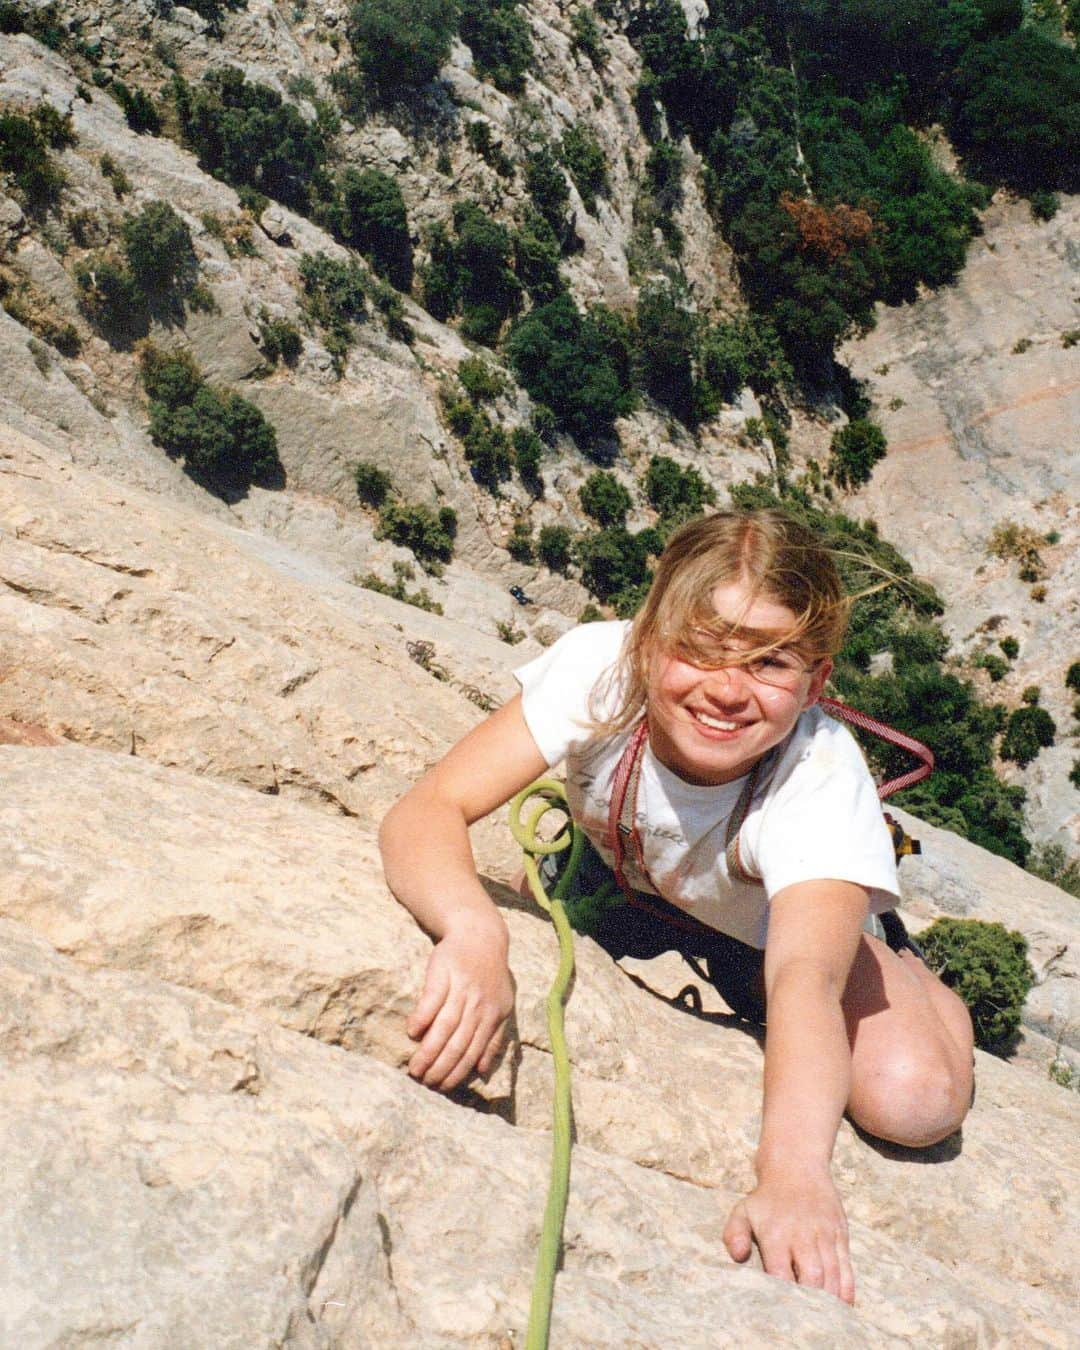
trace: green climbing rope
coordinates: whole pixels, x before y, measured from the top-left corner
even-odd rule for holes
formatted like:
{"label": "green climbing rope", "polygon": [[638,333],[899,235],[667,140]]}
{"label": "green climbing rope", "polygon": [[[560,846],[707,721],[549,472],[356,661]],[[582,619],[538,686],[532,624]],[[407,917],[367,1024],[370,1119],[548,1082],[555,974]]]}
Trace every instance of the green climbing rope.
{"label": "green climbing rope", "polygon": [[[515,796],[510,807],[510,829],[524,852],[525,872],[537,903],[551,916],[558,937],[561,960],[546,1003],[555,1075],[552,1168],[534,1277],[524,1350],[547,1350],[555,1280],[569,1187],[572,1112],[569,1057],[565,1038],[564,1005],[574,969],[573,935],[563,902],[579,865],[584,837],[570,817],[564,786],[555,779],[540,779]],[[571,854],[549,899],[540,877],[538,858],[569,848]],[[552,809],[563,811],[566,822],[552,841],[540,840],[537,833],[541,819]],[[527,816],[523,814],[527,802],[536,799]]]}

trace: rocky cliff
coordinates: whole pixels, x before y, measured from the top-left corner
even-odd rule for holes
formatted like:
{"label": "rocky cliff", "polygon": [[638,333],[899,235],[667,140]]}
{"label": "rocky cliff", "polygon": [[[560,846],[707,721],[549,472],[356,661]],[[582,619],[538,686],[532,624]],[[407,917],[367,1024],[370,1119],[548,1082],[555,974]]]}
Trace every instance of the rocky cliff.
{"label": "rocky cliff", "polygon": [[[4,1340],[13,1344],[216,1344],[506,1346],[522,1331],[545,1178],[551,1065],[543,1009],[555,948],[547,922],[504,888],[517,863],[501,820],[476,830],[478,861],[510,923],[519,993],[515,1048],[483,1094],[442,1102],[406,1078],[404,1017],[419,987],[427,943],[381,885],[372,829],[389,800],[479,715],[470,691],[504,696],[518,652],[456,624],[338,581],[292,550],[192,508],[116,482],[9,428],[0,462],[0,575],[3,579],[2,848],[4,1108]],[[1066,1345],[1078,1260],[1069,1211],[1078,1098],[1045,1073],[1078,1024],[1072,898],[943,832],[920,827],[927,853],[906,867],[906,902],[915,921],[941,912],[1003,919],[1028,934],[1041,982],[1031,1002],[1024,1067],[979,1054],[979,1097],[962,1135],[923,1155],[874,1145],[843,1126],[837,1156],[861,1280],[857,1310],[729,1266],[719,1244],[726,1203],[747,1181],[759,1107],[761,1047],[707,989],[697,1011],[675,958],[622,971],[584,940],[570,1014],[578,1146],[554,1343],[579,1346],[693,1344]]]}
{"label": "rocky cliff", "polygon": [[[513,685],[512,669],[571,623],[588,597],[578,582],[510,558],[503,545],[526,505],[535,525],[583,521],[576,492],[589,467],[565,438],[545,453],[540,501],[514,481],[497,498],[479,489],[440,408],[439,386],[474,349],[407,298],[408,344],[375,317],[359,327],[342,375],[299,303],[299,254],[345,251],[310,220],[273,203],[236,257],[206,222],[240,220],[238,196],[168,138],[136,134],[90,70],[157,91],[176,64],[192,79],[226,59],[283,92],[304,78],[320,96],[340,62],[344,6],[222,5],[215,23],[179,5],[100,3],[74,5],[80,46],[52,50],[25,34],[0,34],[0,104],[26,110],[42,100],[71,113],[76,142],[56,155],[67,179],[61,209],[41,219],[11,195],[0,201],[6,312],[0,311],[0,1035],[3,1262],[0,1339],[6,1345],[514,1346],[522,1336],[547,1172],[550,1053],[543,1011],[555,950],[547,922],[507,887],[518,865],[502,816],[474,829],[479,868],[510,923],[518,1000],[515,1043],[492,1082],[444,1102],[407,1079],[404,1017],[418,989],[428,944],[382,886],[373,833],[388,804]],[[1002,920],[1026,934],[1037,976],[1016,1061],[979,1055],[977,1101],[961,1135],[919,1155],[874,1144],[843,1125],[836,1153],[860,1284],[855,1310],[728,1263],[719,1236],[732,1197],[747,1185],[760,1101],[761,1045],[675,959],[618,966],[584,940],[569,1015],[578,1139],[552,1343],[566,1345],[1072,1346],[1078,1271],[1075,1136],[1080,1099],[1046,1072],[1080,1064],[1076,899],[947,833],[912,822],[926,853],[904,864],[905,908],[916,924],[942,913]],[[1068,723],[1061,682],[1075,625],[1075,486],[1064,419],[1076,402],[1075,348],[1063,345],[1075,272],[1075,200],[1043,226],[1000,199],[957,287],[890,311],[844,357],[869,382],[893,448],[849,510],[872,514],[949,597],[948,630],[965,655],[1007,628],[1022,644],[1006,688],[1039,682],[1062,727]],[[576,296],[619,306],[641,282],[636,190],[647,151],[629,102],[639,65],[629,42],[602,24],[603,74],[573,48],[570,11],[544,0],[528,7],[536,58],[522,103],[492,89],[460,42],[443,73],[448,134],[427,140],[382,114],[340,133],[348,162],[395,172],[417,233],[448,212],[457,183],[496,202],[499,177],[457,124],[480,119],[512,150],[538,125],[554,136],[587,113],[609,153],[611,189],[594,214],[572,201],[581,248],[563,263]],[[115,234],[122,215],[151,200],[169,200],[188,224],[212,305],[149,332],[261,407],[276,428],[286,484],[227,502],[196,484],[151,441],[133,352],[106,343],[79,308],[75,263]],[[381,466],[403,494],[458,511],[458,549],[441,577],[420,577],[445,613],[426,612],[355,584],[413,556],[380,538],[352,483],[359,458]],[[635,493],[632,520],[652,520],[636,479],[651,452],[696,464],[720,490],[774,463],[746,422],[760,411],[748,391],[692,437],[648,404],[622,421],[615,472]],[[706,182],[687,145],[683,267],[702,308],[734,313],[742,302],[705,204]],[[1012,517],[1060,540],[1046,546],[1043,602],[985,547],[992,525]],[[1040,833],[1076,835],[1065,743],[1026,771]],[[304,339],[295,367],[268,366],[258,330],[263,312],[297,322]],[[841,413],[828,404],[794,413],[793,460],[818,457]],[[526,419],[529,399],[513,387],[498,405],[508,427]],[[123,203],[100,168],[106,153],[130,181]],[[80,337],[72,355],[48,339],[68,323]],[[537,603],[521,609],[506,592],[522,584]]]}

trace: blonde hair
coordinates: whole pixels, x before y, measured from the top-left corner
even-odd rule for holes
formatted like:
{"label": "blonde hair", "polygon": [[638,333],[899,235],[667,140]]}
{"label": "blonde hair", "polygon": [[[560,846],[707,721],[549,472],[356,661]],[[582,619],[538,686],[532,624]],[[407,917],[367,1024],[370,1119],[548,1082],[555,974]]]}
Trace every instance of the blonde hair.
{"label": "blonde hair", "polygon": [[[810,666],[835,655],[843,643],[850,605],[830,550],[808,528],[778,509],[763,509],[747,512],[723,511],[691,521],[672,534],[660,558],[652,586],[633,623],[620,658],[609,679],[595,693],[597,707],[609,701],[613,687],[620,689],[620,702],[614,714],[606,718],[595,716],[591,726],[598,735],[614,734],[634,722],[645,707],[650,661],[657,651],[673,651],[698,665],[710,665],[709,652],[733,637],[756,644],[745,655],[752,656],[782,647],[792,649]],[[716,587],[742,582],[748,591],[744,615],[760,598],[781,604],[795,615],[794,623],[782,632],[757,630],[718,617],[711,601]]]}

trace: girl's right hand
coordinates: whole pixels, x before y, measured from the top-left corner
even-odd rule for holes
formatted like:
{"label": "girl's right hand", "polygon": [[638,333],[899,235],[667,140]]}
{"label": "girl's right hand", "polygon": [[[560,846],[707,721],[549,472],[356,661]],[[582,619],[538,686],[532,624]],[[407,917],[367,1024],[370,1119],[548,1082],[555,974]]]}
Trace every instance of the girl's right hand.
{"label": "girl's right hand", "polygon": [[408,1036],[421,1042],[408,1064],[408,1072],[426,1086],[443,1091],[452,1090],[477,1070],[482,1076],[492,1071],[505,1042],[505,1028],[514,1006],[514,985],[506,957],[505,928],[500,933],[472,926],[449,929],[432,951],[421,996],[407,1023]]}

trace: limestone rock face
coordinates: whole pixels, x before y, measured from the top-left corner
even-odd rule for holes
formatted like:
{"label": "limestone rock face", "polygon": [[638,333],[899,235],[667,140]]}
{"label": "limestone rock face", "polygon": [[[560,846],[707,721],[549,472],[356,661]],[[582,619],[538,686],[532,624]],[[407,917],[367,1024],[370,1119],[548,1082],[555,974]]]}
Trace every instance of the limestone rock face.
{"label": "limestone rock face", "polygon": [[[508,559],[506,539],[526,505],[533,524],[586,524],[577,494],[591,465],[564,443],[544,451],[540,501],[514,479],[495,497],[478,487],[440,409],[439,391],[474,348],[405,297],[411,342],[395,340],[372,306],[338,377],[319,326],[304,316],[297,269],[303,253],[343,253],[323,229],[275,202],[253,219],[250,251],[232,258],[214,225],[239,218],[238,196],[168,137],[138,136],[70,54],[0,34],[0,103],[71,110],[78,142],[57,156],[68,182],[49,231],[0,195],[2,263],[41,310],[75,326],[82,349],[68,357],[0,309],[0,1344],[23,1348],[93,1345],[505,1350],[522,1343],[550,1158],[551,1053],[544,1006],[556,959],[551,926],[512,886],[519,859],[501,812],[472,831],[483,882],[507,916],[517,994],[513,1040],[494,1075],[443,1100],[408,1079],[406,1026],[431,946],[383,885],[374,831],[387,807],[483,715],[516,692],[512,670],[564,630],[588,598],[578,583]],[[730,1204],[751,1185],[761,1099],[761,1041],[674,957],[619,965],[582,939],[569,1014],[577,1142],[551,1344],[568,1347],[1073,1347],[1079,1270],[1077,1095],[1047,1078],[1049,1056],[1080,1065],[1076,900],[946,833],[911,821],[925,848],[901,873],[914,926],[942,912],[998,919],[1025,933],[1038,974],[1017,1062],[978,1056],[978,1099],[961,1135],[919,1154],[875,1143],[842,1124],[835,1157],[860,1285],[856,1309],[728,1262],[721,1239]],[[999,201],[957,287],[891,312],[846,354],[882,406],[892,447],[861,506],[959,606],[947,623],[965,652],[1012,630],[1022,646],[1005,692],[1038,682],[1063,726],[1062,681],[1076,615],[1076,487],[1064,422],[1078,389],[1071,325],[1077,201],[1039,228]],[[562,265],[575,299],[625,311],[671,261],[640,227],[648,150],[633,104],[639,57],[601,16],[602,69],[573,47],[571,6],[540,0],[527,6],[536,55],[520,101],[482,81],[459,41],[425,110],[438,134],[413,138],[391,111],[340,129],[341,162],[395,173],[422,261],[425,229],[473,197],[509,219],[525,205],[522,174],[505,183],[461,129],[476,119],[513,153],[587,123],[606,152],[610,183],[592,211],[569,189],[579,247]],[[149,330],[153,343],[189,350],[206,375],[254,400],[275,425],[288,487],[227,504],[199,488],[151,441],[134,352],[111,348],[79,311],[74,262],[117,235],[122,216],[155,199],[171,201],[189,227],[212,307]],[[63,8],[97,67],[157,95],[174,59],[189,81],[228,61],[274,89],[324,92],[345,63],[346,0],[303,6],[251,0],[211,21],[182,5],[77,0]],[[718,489],[773,465],[745,425],[762,412],[749,392],[692,438],[647,406],[621,422],[617,475],[634,490],[633,524],[653,519],[636,483],[655,452],[698,467]],[[401,496],[458,512],[457,555],[441,577],[413,573],[442,616],[356,585],[413,558],[376,535],[352,478],[360,459],[386,470]],[[715,317],[742,308],[731,260],[706,207],[703,166],[684,144],[683,267],[697,307]],[[985,559],[988,530],[1007,515],[1046,534],[1047,598],[1040,606],[1009,563]],[[1024,773],[1037,829],[1076,828],[1062,743]],[[295,368],[269,367],[259,342],[263,313],[297,324],[303,343]],[[802,409],[790,429],[795,459],[826,454],[830,426]],[[508,427],[529,420],[529,399],[513,390],[496,405]],[[100,170],[106,150],[133,185],[122,202]],[[708,10],[703,0],[682,0],[692,32]]]}
{"label": "limestone rock face", "polygon": [[[2,1217],[8,1337],[27,1346],[119,1329],[136,1344],[167,1345],[218,1326],[217,1343],[311,1345],[493,1345],[522,1328],[546,1175],[549,1057],[541,1004],[553,969],[554,939],[544,919],[528,910],[509,910],[521,1040],[493,1084],[487,1115],[435,1098],[394,1068],[407,1052],[403,1015],[416,991],[426,943],[378,882],[370,833],[354,822],[101,750],[0,747],[6,801],[0,809],[2,1127],[5,1146]],[[865,1143],[843,1126],[836,1167],[851,1219],[861,1295],[857,1310],[728,1264],[719,1237],[732,1197],[748,1183],[760,1086],[760,1046],[723,1012],[693,1014],[663,993],[671,967],[629,978],[590,942],[582,942],[570,1017],[578,1140],[555,1334],[570,1345],[760,1344],[943,1345],[964,1341],[1069,1346],[1067,1307],[1076,1294],[1077,1234],[1067,1215],[1078,1179],[1069,1145],[1078,1110],[1074,1095],[980,1055],[979,1098],[960,1139],[919,1155]]]}
{"label": "limestone rock face", "polygon": [[[1028,819],[1036,836],[1055,835],[1074,852],[1080,839],[1080,797],[1066,779],[1076,750],[1069,743],[1074,697],[1064,686],[1065,671],[1078,654],[1075,644],[1080,605],[1080,457],[1076,452],[1076,428],[1080,415],[1080,347],[1068,335],[1076,329],[1077,260],[1075,242],[1080,224],[1080,199],[1066,197],[1053,220],[1035,225],[1025,202],[997,200],[985,214],[985,235],[972,243],[966,265],[955,284],[897,308],[878,307],[876,329],[842,351],[856,376],[868,382],[890,446],[864,492],[847,504],[854,513],[873,516],[913,563],[948,599],[945,627],[960,649],[972,656],[1009,634],[1019,641],[1020,653],[1002,683],[984,688],[1016,707],[1022,689],[1035,683],[1059,728],[1058,742],[1015,778],[1029,788]],[[993,527],[1010,522],[1034,530],[1046,570],[1043,599],[1020,577],[1017,560],[993,557],[987,549]]]}

